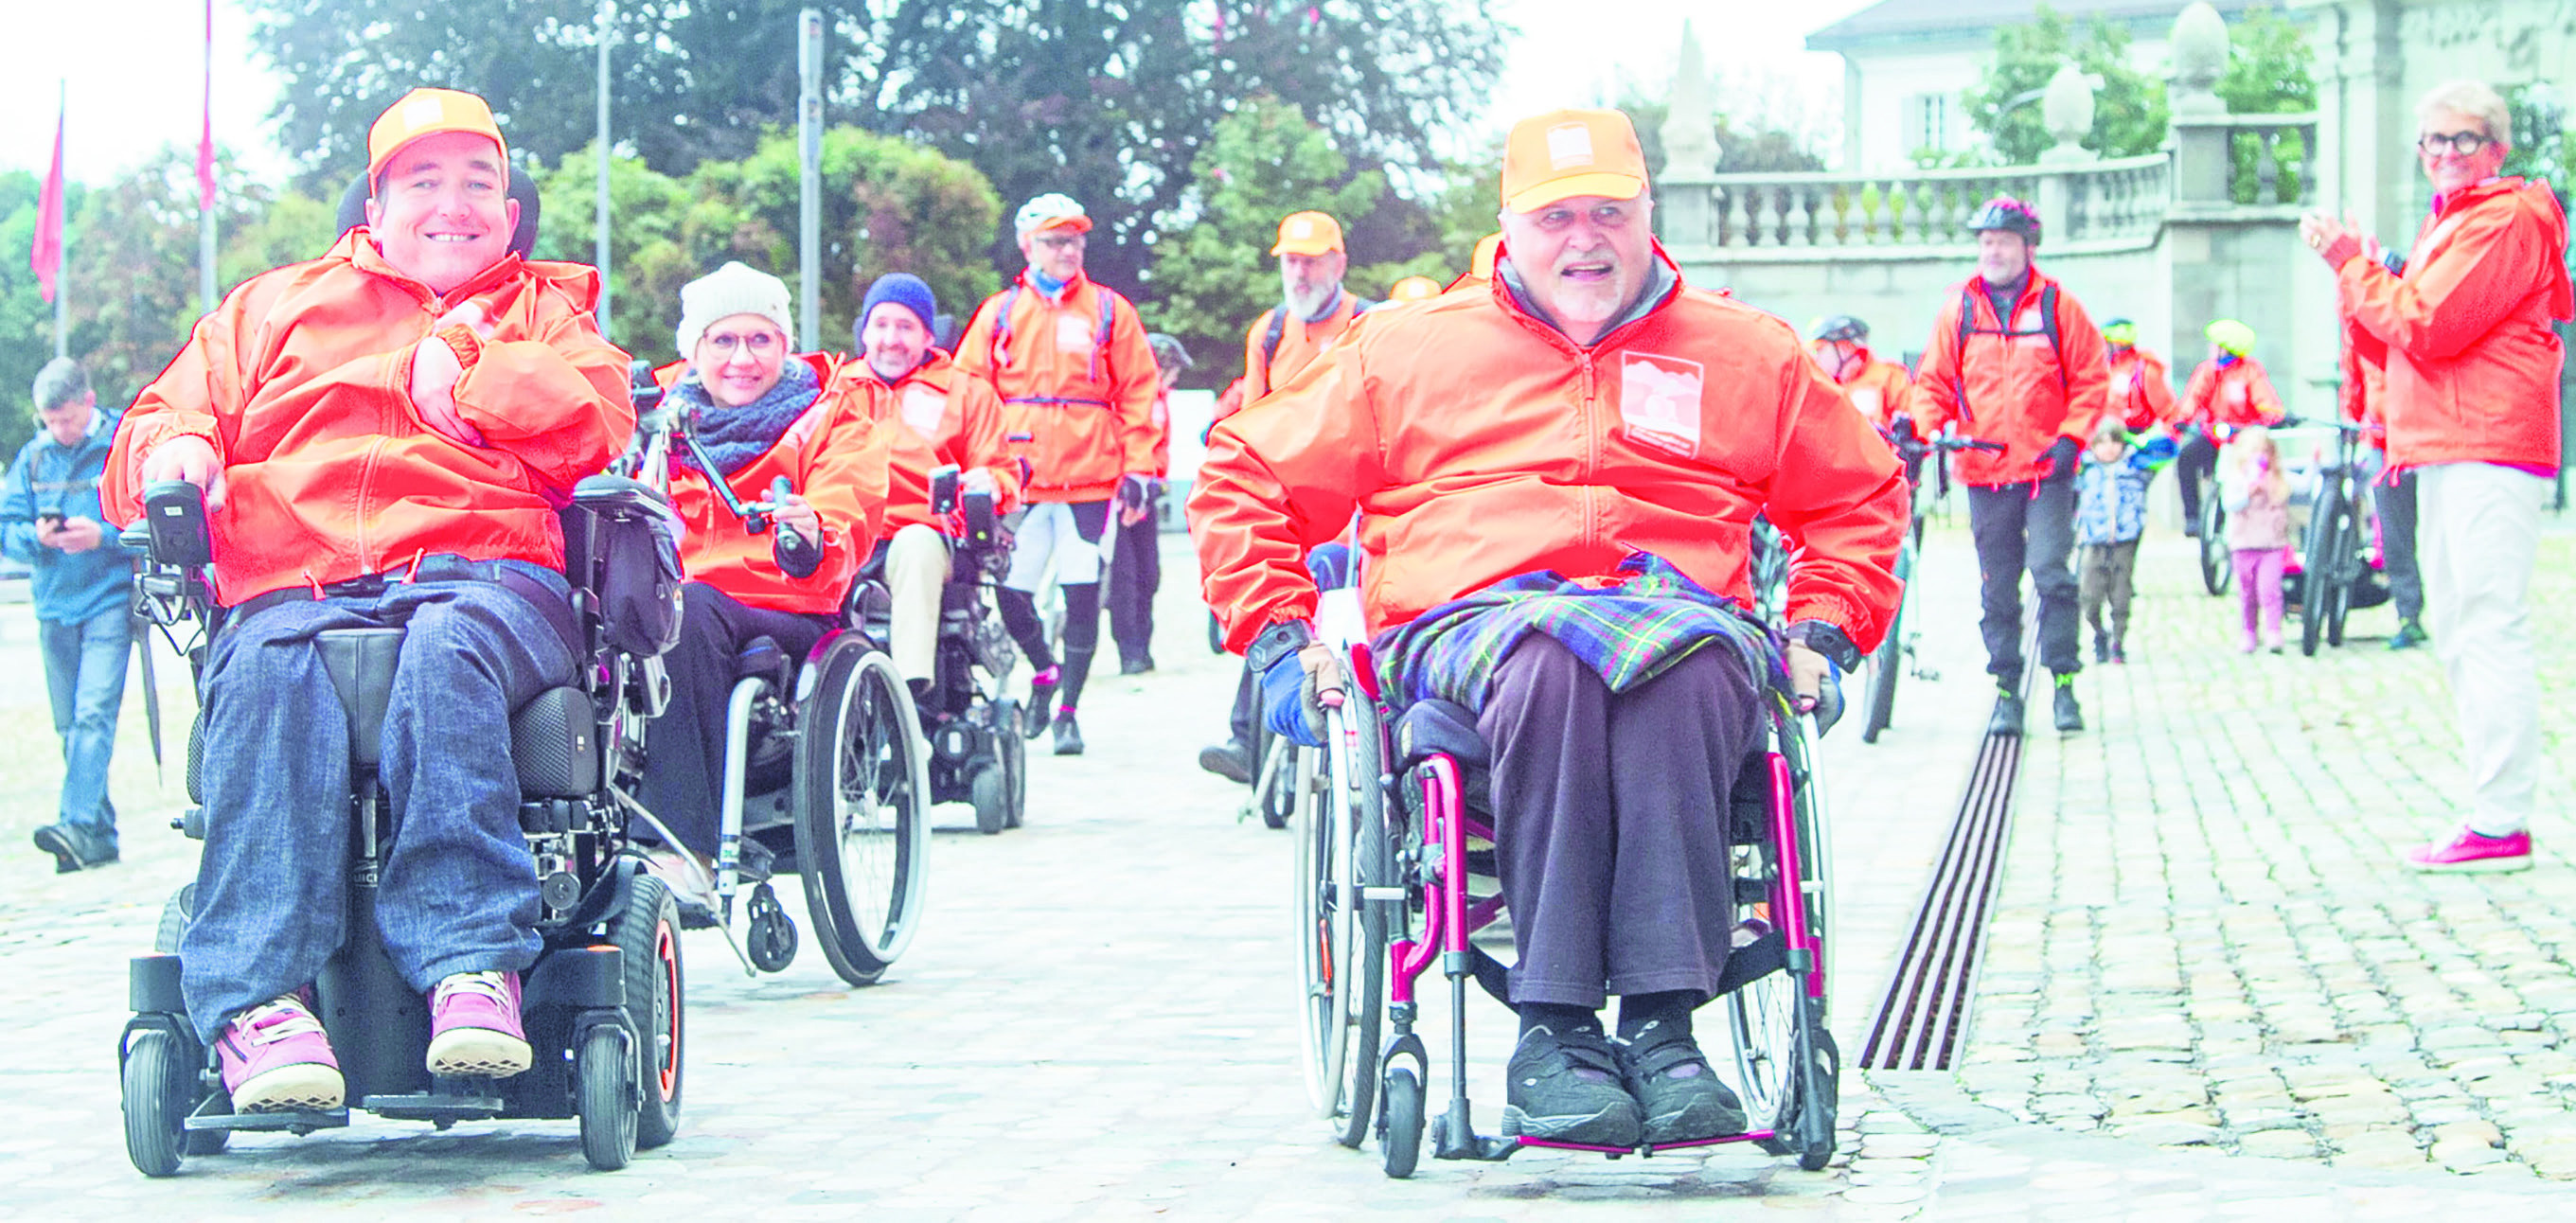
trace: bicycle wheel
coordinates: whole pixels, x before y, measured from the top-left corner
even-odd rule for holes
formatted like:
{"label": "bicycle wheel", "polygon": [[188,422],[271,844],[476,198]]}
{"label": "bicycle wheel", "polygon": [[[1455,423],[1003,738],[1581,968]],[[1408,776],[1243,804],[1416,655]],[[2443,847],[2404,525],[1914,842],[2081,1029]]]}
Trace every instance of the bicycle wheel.
{"label": "bicycle wheel", "polygon": [[2353,594],[2363,575],[2360,504],[2348,487],[2340,502],[2335,521],[2334,546],[2331,555],[2331,581],[2325,608],[2325,637],[2329,645],[2340,647],[2343,643],[2346,620],[2352,605]]}
{"label": "bicycle wheel", "polygon": [[833,639],[817,669],[818,682],[799,714],[794,796],[798,861],[818,942],[838,975],[853,985],[872,984],[909,944],[921,910],[928,845],[927,753],[908,691],[888,658],[871,647],[862,634],[842,632]]}
{"label": "bicycle wheel", "polygon": [[1893,702],[1905,655],[1904,638],[1906,611],[1912,600],[1912,574],[1916,552],[1913,544],[1908,542],[1897,557],[1896,572],[1902,586],[1899,604],[1887,627],[1885,637],[1869,659],[1872,670],[1861,736],[1863,743],[1874,743],[1881,732],[1891,724]]}
{"label": "bicycle wheel", "polygon": [[1373,717],[1331,717],[1326,751],[1299,750],[1293,828],[1297,840],[1294,900],[1302,969],[1301,1056],[1311,1102],[1342,1145],[1357,1148],[1368,1135],[1379,1074],[1376,1058],[1384,992],[1386,919],[1379,905],[1363,900],[1364,888],[1388,873]]}
{"label": "bicycle wheel", "polygon": [[2205,588],[2211,596],[2225,595],[2232,578],[2232,559],[2224,538],[2226,515],[2215,488],[2204,489],[2199,542],[2199,563]]}

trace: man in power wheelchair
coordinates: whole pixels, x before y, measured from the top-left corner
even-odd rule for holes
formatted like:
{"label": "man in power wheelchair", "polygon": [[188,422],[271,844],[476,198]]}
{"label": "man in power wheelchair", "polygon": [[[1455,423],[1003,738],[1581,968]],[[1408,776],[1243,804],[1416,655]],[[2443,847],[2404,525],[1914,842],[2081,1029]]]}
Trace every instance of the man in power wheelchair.
{"label": "man in power wheelchair", "polygon": [[734,890],[751,884],[742,951],[747,969],[778,971],[792,960],[798,936],[767,880],[791,867],[802,875],[816,932],[834,969],[855,985],[874,981],[910,937],[926,834],[919,740],[910,701],[890,664],[857,627],[852,607],[861,547],[876,536],[886,501],[889,406],[882,385],[839,379],[829,356],[792,354],[790,293],[780,279],[734,262],[682,288],[678,346],[638,478],[668,491],[683,526],[684,608],[679,639],[664,659],[672,683],[668,708],[649,730],[641,800],[650,825],[637,833],[664,843],[655,866],[682,891],[686,919],[734,933]]}
{"label": "man in power wheelchair", "polygon": [[[1376,319],[1264,401],[1215,427],[1191,506],[1208,600],[1260,676],[1268,724],[1298,742],[1349,747],[1351,790],[1376,786],[1378,697],[1399,720],[1386,773],[1438,756],[1490,774],[1469,804],[1491,814],[1492,861],[1519,955],[1504,987],[1522,1028],[1510,1061],[1506,1135],[1615,1152],[1719,1139],[1745,1130],[1747,1114],[1695,1041],[1693,1011],[1734,986],[1729,956],[1744,934],[1736,809],[1778,709],[1811,707],[1880,634],[1899,594],[1892,566],[1906,521],[1906,491],[1895,457],[1776,318],[1686,285],[1651,235],[1645,163],[1629,119],[1615,111],[1557,111],[1514,126],[1503,165],[1503,255],[1493,282]],[[1306,550],[1338,533],[1358,511],[1361,588],[1374,641],[1352,691],[1341,654],[1316,644]],[[1409,851],[1383,827],[1355,832],[1356,880],[1336,894],[1342,904],[1419,906],[1436,854],[1390,870],[1387,855]],[[1794,542],[1786,645],[1746,615],[1748,531],[1761,512]],[[1421,1124],[1419,1041],[1410,1036],[1410,987],[1399,981],[1381,1127]],[[1473,1139],[1460,1083],[1438,1137],[1443,1157],[1498,1158],[1512,1147]],[[1451,891],[1431,927],[1491,919],[1493,904],[1463,912]],[[1463,938],[1436,950],[1460,990],[1470,956]],[[1388,953],[1399,976],[1430,956],[1401,940]],[[1471,828],[1436,837],[1455,874]],[[1356,1145],[1368,1115],[1364,1085],[1343,1140]],[[1610,994],[1622,998],[1615,1031],[1598,1017]],[[1389,1147],[1389,1171],[1410,1172],[1412,1153]],[[1352,962],[1376,982],[1373,944]]]}
{"label": "man in power wheelchair", "polygon": [[[591,313],[599,282],[590,268],[525,261],[508,248],[515,219],[502,136],[480,97],[415,89],[377,119],[370,132],[368,226],[344,234],[324,258],[258,275],[234,291],[127,413],[103,488],[123,521],[144,514],[156,568],[144,590],[165,627],[196,610],[209,634],[192,653],[202,700],[190,771],[204,845],[196,881],[166,915],[163,955],[138,960],[124,1056],[128,1149],[144,1172],[165,1175],[236,1128],[315,1128],[346,1123],[345,1104],[438,1124],[489,1116],[581,1117],[586,1154],[605,1168],[670,1138],[678,1104],[680,987],[675,918],[663,889],[621,858],[599,733],[624,706],[603,678],[640,676],[667,639],[677,559],[657,561],[649,527],[626,570],[641,592],[599,588],[612,522],[648,522],[656,508],[633,491],[587,485],[634,424],[622,354],[601,337]],[[619,631],[607,603],[651,613],[658,596],[661,622]],[[566,522],[580,523],[579,577],[568,583]]]}
{"label": "man in power wheelchair", "polygon": [[1018,655],[984,598],[989,569],[1006,567],[1009,546],[994,526],[995,518],[1016,508],[1025,468],[1006,448],[1002,403],[992,385],[934,345],[935,298],[927,283],[906,273],[882,275],[870,286],[852,332],[861,359],[843,364],[834,383],[867,383],[893,411],[880,427],[889,440],[889,494],[878,539],[860,574],[882,584],[889,599],[871,612],[871,628],[887,642],[895,667],[911,690],[932,750],[929,770],[932,802],[971,801],[980,831],[989,835],[1019,824],[1026,785],[1018,706],[1000,690]]}

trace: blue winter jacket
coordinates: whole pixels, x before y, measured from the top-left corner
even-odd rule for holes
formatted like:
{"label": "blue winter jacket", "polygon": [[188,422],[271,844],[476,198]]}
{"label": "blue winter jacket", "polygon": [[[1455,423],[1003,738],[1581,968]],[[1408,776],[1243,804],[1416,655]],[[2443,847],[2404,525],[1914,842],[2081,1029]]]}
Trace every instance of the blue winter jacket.
{"label": "blue winter jacket", "polygon": [[[31,566],[33,606],[38,620],[54,623],[81,622],[130,601],[132,556],[118,541],[118,525],[105,520],[98,491],[117,421],[103,412],[94,417],[91,432],[73,447],[61,446],[43,428],[24,446],[0,483],[0,552]],[[84,553],[70,554],[38,543],[37,517],[42,512],[101,521],[106,528],[102,545]]]}
{"label": "blue winter jacket", "polygon": [[2154,469],[2148,454],[2134,448],[2121,459],[2111,463],[2100,462],[2087,451],[2081,461],[2077,481],[2076,543],[2088,546],[2122,543],[2138,539],[2142,535],[2146,512],[2147,489]]}

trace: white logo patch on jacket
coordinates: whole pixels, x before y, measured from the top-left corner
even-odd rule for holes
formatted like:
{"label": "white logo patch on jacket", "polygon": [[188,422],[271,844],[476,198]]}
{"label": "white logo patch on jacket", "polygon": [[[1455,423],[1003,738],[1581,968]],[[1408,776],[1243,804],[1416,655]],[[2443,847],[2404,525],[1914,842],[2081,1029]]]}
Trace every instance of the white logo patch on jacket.
{"label": "white logo patch on jacket", "polygon": [[1700,441],[1704,368],[1699,362],[1656,354],[1629,352],[1621,354],[1620,405],[1626,437],[1642,445],[1688,458],[1696,457]]}
{"label": "white logo patch on jacket", "polygon": [[1055,325],[1055,340],[1060,352],[1087,353],[1093,345],[1093,324],[1089,319],[1068,313],[1057,317]]}
{"label": "white logo patch on jacket", "polygon": [[923,383],[915,383],[906,388],[900,400],[900,412],[905,423],[926,440],[936,441],[945,412],[946,395],[935,388]]}

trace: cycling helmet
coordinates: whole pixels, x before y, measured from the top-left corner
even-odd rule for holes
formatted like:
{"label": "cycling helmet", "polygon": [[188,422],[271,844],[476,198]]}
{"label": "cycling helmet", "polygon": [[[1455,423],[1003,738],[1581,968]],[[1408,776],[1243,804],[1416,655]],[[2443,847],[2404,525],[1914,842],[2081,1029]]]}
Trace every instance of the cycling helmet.
{"label": "cycling helmet", "polygon": [[2114,318],[2105,322],[2101,329],[2103,337],[2107,343],[2121,347],[2134,347],[2136,339],[2136,326],[2132,320],[2125,318]]}
{"label": "cycling helmet", "polygon": [[2019,234],[2033,247],[2040,242],[2041,224],[2035,209],[2015,197],[1999,195],[1982,204],[1966,227],[1971,231],[2002,230]]}
{"label": "cycling helmet", "polygon": [[1194,364],[1180,341],[1167,333],[1152,332],[1147,334],[1147,343],[1160,369],[1173,372],[1186,371]]}
{"label": "cycling helmet", "polygon": [[1824,317],[1812,326],[1809,338],[1811,342],[1857,343],[1865,344],[1869,337],[1869,328],[1865,321],[1847,314]]}
{"label": "cycling helmet", "polygon": [[2208,324],[2204,332],[2205,336],[2222,350],[2240,358],[2250,356],[2258,341],[2255,331],[2243,322],[2232,319],[2219,319]]}

